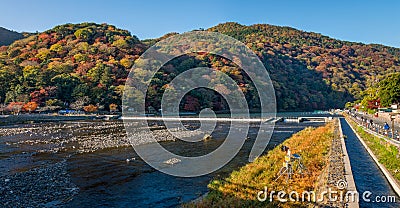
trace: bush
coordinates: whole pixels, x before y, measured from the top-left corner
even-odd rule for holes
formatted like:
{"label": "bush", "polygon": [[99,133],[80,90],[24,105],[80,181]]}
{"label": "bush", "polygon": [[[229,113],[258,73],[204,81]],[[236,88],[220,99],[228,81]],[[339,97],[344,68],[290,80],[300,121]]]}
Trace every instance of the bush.
{"label": "bush", "polygon": [[96,112],[98,109],[98,107],[91,104],[87,106],[85,106],[83,107],[84,111],[90,113]]}

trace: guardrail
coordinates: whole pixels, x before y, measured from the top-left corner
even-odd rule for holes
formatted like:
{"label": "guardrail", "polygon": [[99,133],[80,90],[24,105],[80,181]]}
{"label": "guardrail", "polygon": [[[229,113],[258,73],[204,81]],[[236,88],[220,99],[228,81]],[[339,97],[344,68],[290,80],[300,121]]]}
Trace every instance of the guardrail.
{"label": "guardrail", "polygon": [[[367,145],[362,138],[353,127],[349,122],[350,129],[351,128],[357,137],[369,154],[374,161],[382,172],[391,186],[398,196],[400,196],[400,185],[387,169],[380,163],[378,159]],[[346,121],[347,123],[347,119],[346,117]]]}

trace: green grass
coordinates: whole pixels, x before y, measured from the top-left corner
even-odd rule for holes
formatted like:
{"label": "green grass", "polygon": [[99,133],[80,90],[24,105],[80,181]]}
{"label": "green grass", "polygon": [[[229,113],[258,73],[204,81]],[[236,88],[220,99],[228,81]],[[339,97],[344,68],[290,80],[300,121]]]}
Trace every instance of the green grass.
{"label": "green grass", "polygon": [[[327,125],[316,128],[307,128],[300,132],[295,134],[280,145],[270,151],[264,156],[262,156],[253,162],[248,164],[237,171],[233,171],[226,179],[214,179],[209,185],[209,193],[201,202],[185,204],[184,207],[280,207],[309,207],[312,203],[289,202],[285,203],[278,203],[276,199],[272,202],[259,202],[257,199],[257,193],[266,187],[270,190],[283,191],[287,193],[291,191],[295,191],[299,192],[315,190],[318,182],[323,171],[328,165],[328,157],[332,141],[334,137],[334,123],[328,123]],[[298,153],[300,154],[309,174],[295,174],[292,179],[286,182],[286,178],[282,177],[275,181],[284,160],[285,153],[280,150],[282,144],[290,147],[292,153]]]}
{"label": "green grass", "polygon": [[378,159],[378,160],[398,181],[400,181],[400,160],[399,149],[394,145],[390,143],[384,139],[371,134],[365,131],[362,127],[357,125],[355,122],[350,119],[347,119],[349,122],[371,150]]}

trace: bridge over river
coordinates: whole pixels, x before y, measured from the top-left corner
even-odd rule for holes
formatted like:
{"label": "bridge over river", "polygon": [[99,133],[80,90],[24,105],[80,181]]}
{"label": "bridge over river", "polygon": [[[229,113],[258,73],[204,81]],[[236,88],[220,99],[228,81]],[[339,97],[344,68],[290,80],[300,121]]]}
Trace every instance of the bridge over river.
{"label": "bridge over river", "polygon": [[290,117],[278,117],[256,118],[240,118],[218,117],[164,117],[154,117],[134,116],[119,117],[126,121],[141,121],[145,120],[150,121],[208,121],[231,122],[260,122],[265,123],[288,122],[293,122],[297,123],[304,122],[325,122],[333,118],[330,116],[304,116],[298,117],[300,116]]}

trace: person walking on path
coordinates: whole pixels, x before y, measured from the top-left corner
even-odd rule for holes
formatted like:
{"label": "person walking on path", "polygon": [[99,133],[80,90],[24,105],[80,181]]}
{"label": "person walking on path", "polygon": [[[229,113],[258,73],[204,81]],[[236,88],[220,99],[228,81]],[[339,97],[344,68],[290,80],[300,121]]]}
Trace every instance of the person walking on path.
{"label": "person walking on path", "polygon": [[388,135],[388,131],[390,128],[389,124],[386,122],[385,122],[384,126],[385,134]]}

